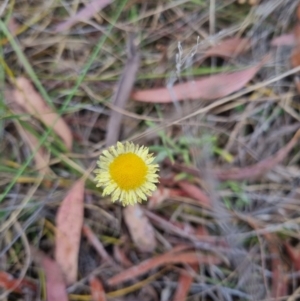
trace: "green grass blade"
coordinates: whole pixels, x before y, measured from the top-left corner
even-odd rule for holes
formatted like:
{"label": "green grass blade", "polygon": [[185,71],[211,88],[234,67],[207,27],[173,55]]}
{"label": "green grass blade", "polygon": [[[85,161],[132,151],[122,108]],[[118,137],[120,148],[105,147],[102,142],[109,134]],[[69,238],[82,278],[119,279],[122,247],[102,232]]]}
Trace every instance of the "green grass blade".
{"label": "green grass blade", "polygon": [[[71,92],[58,112],[59,117],[63,113],[65,109],[69,104],[80,85],[83,81],[94,60],[95,60],[103,46],[108,36],[112,30],[121,13],[127,2],[127,0],[123,0],[120,4],[111,24],[109,25],[107,35],[103,35],[103,36],[98,43],[95,48],[89,60],[86,64],[83,70]],[[47,138],[51,133],[54,127],[49,127],[41,138],[38,145],[26,161],[21,167],[18,172],[7,187],[4,192],[0,196],[0,203],[1,203],[17,181],[17,180],[23,173],[34,157],[39,148],[44,144]],[[13,39],[13,37],[11,36],[4,23],[0,19],[0,29],[5,29],[4,34],[8,34],[7,38],[11,37],[12,41],[11,43],[17,44]],[[23,53],[20,54],[25,58],[26,62],[28,62]],[[33,71],[31,66],[29,64],[30,70]],[[20,48],[17,47],[19,52]]]}

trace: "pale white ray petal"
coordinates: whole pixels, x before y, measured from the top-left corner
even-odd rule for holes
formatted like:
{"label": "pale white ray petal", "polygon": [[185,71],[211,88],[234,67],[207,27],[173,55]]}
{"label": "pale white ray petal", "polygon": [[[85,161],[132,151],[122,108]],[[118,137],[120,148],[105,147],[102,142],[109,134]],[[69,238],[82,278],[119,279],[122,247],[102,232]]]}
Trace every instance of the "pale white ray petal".
{"label": "pale white ray petal", "polygon": [[119,200],[119,199],[121,192],[120,188],[117,188],[112,194],[112,201],[114,202],[118,200]]}
{"label": "pale white ray petal", "polygon": [[110,153],[111,152],[115,158],[116,157],[119,155],[115,147],[116,146],[111,146],[109,149]]}
{"label": "pale white ray petal", "polygon": [[109,159],[109,160],[113,160],[114,158],[108,150],[103,150],[102,155]]}
{"label": "pale white ray petal", "polygon": [[154,161],[154,157],[148,156],[145,161],[147,163],[145,164],[150,164]]}
{"label": "pale white ray petal", "polygon": [[103,196],[108,195],[109,195],[117,188],[116,184],[111,184],[106,187],[105,188],[103,191]]}
{"label": "pale white ray petal", "polygon": [[144,194],[140,188],[139,188],[135,190],[137,191],[136,192],[139,197],[143,200],[147,200],[147,196]]}

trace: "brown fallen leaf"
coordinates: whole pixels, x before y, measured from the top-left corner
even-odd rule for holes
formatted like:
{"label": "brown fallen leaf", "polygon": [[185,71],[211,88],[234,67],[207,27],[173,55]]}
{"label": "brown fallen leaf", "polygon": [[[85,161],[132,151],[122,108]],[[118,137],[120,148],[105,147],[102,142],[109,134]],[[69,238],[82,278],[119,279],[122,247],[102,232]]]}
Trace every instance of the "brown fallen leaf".
{"label": "brown fallen leaf", "polygon": [[148,219],[148,217],[144,215],[144,213],[140,205],[136,204],[137,205],[131,206],[131,205],[124,208],[123,213],[124,219],[129,231],[133,241],[134,241],[135,245],[140,251],[145,252],[151,252],[155,249],[157,244],[153,227]]}
{"label": "brown fallen leaf", "polygon": [[123,282],[127,281],[132,280],[136,277],[140,276],[151,270],[167,264],[177,264],[181,263],[190,264],[218,264],[222,261],[220,259],[214,256],[210,255],[204,255],[199,253],[193,252],[181,252],[172,250],[166,253],[146,260],[135,266],[123,271],[116,275],[108,279],[108,284],[112,286],[113,285],[117,285]]}
{"label": "brown fallen leaf", "polygon": [[[280,300],[284,296],[288,295],[288,284],[286,274],[284,270],[283,263],[281,259],[280,243],[278,239],[274,234],[270,233],[265,233],[264,236],[268,243],[268,247],[271,259],[272,281],[271,298],[275,300]],[[249,222],[255,230],[259,230],[257,223]]]}
{"label": "brown fallen leaf", "polygon": [[31,83],[27,78],[23,77],[17,77],[16,80],[16,84],[18,89],[13,90],[13,98],[16,102],[20,106],[33,116],[42,122],[48,127],[53,127],[53,131],[63,140],[68,150],[71,150],[73,141],[72,134],[68,126],[62,118],[55,112],[51,109],[42,97],[36,91]]}
{"label": "brown fallen leaf", "polygon": [[163,186],[161,185],[159,185],[156,190],[149,198],[148,202],[147,203],[147,207],[150,209],[156,208],[157,207],[167,199],[171,197],[171,189]]}
{"label": "brown fallen leaf", "polygon": [[36,248],[31,247],[31,253],[32,251],[34,261],[40,265],[41,265],[45,273],[46,283],[46,289],[47,301],[68,301],[68,297],[66,289],[66,286],[62,272],[58,264],[43,253],[35,249]]}
{"label": "brown fallen leaf", "polygon": [[235,57],[240,54],[247,51],[250,47],[250,43],[249,39],[245,38],[233,37],[222,41],[219,43],[213,46],[205,52],[204,58],[215,56],[227,58],[231,58]]}
{"label": "brown fallen leaf", "polygon": [[114,257],[122,266],[127,268],[132,266],[133,264],[128,258],[125,253],[124,250],[121,249],[120,246],[116,245],[114,245],[113,250]]}
{"label": "brown fallen leaf", "polygon": [[80,179],[73,186],[69,191],[59,207],[56,217],[56,226],[57,228],[55,240],[55,259],[61,268],[65,277],[67,284],[71,284],[75,282],[77,278],[78,256],[83,222],[84,184],[84,180]]}
{"label": "brown fallen leaf", "polygon": [[295,43],[294,48],[291,55],[291,63],[293,67],[296,67],[300,65],[300,5],[298,5],[296,13],[298,21],[295,25],[293,32]]}
{"label": "brown fallen leaf", "polygon": [[[200,235],[201,237],[200,238],[197,232],[193,231],[193,233],[187,229],[177,224],[175,226],[174,222],[169,221],[159,216],[159,215],[147,210],[144,210],[148,218],[158,227],[163,230],[167,232],[170,232],[179,236],[182,237],[186,238],[192,241],[199,241],[199,238],[200,239],[202,243],[206,243],[212,246],[221,246],[228,247],[228,246],[224,238],[220,237],[216,237],[208,235]],[[204,234],[204,230],[203,232],[201,234]]]}
{"label": "brown fallen leaf", "polygon": [[[300,130],[298,130],[291,140],[281,149],[276,153],[272,156],[261,161],[257,163],[246,167],[240,168],[235,168],[224,170],[214,169],[210,171],[211,175],[218,180],[223,181],[232,180],[241,181],[249,179],[254,179],[263,175],[273,168],[278,164],[284,160],[285,158],[294,147],[297,143],[300,137]],[[175,170],[182,171],[188,173],[197,177],[202,176],[199,170],[192,167],[185,166],[177,163],[173,164],[167,160],[164,162],[171,165]]]}
{"label": "brown fallen leaf", "polygon": [[300,24],[299,22],[295,25],[294,32],[295,44],[293,50],[291,54],[291,63],[292,67],[296,67],[300,65]]}
{"label": "brown fallen leaf", "polygon": [[275,244],[276,240],[277,239],[272,238],[273,235],[270,235],[270,238],[268,248],[272,259],[271,263],[272,269],[272,284],[271,297],[275,300],[280,300],[280,298],[286,296],[288,293],[288,288],[287,277],[285,276],[285,272],[283,266],[283,264],[280,258],[280,256],[279,243]]}
{"label": "brown fallen leaf", "polygon": [[[293,31],[295,42],[290,58],[291,64],[292,67],[296,67],[300,66],[300,5],[298,5],[296,15],[297,13],[297,17],[298,21],[295,26]],[[299,93],[300,93],[299,76],[299,72],[294,78],[295,85],[298,92]]]}
{"label": "brown fallen leaf", "polygon": [[186,181],[179,181],[177,184],[180,188],[186,192],[188,196],[198,201],[203,206],[207,208],[211,208],[211,203],[208,196],[198,187]]}
{"label": "brown fallen leaf", "polygon": [[84,224],[82,230],[84,235],[85,235],[89,242],[94,248],[104,261],[108,262],[113,263],[113,261],[112,259],[106,251],[104,247],[100,241],[97,237],[92,231],[88,225]]}
{"label": "brown fallen leaf", "polygon": [[213,170],[212,173],[215,178],[222,181],[233,180],[239,180],[241,181],[247,179],[251,179],[256,178],[263,175],[285,159],[285,158],[294,147],[297,143],[300,137],[300,130],[298,130],[291,140],[281,149],[274,155],[257,163],[247,167],[227,170]]}
{"label": "brown fallen leaf", "polygon": [[295,38],[294,34],[284,34],[275,38],[271,41],[271,46],[277,47],[280,46],[294,46],[296,41],[295,42]]}
{"label": "brown fallen leaf", "polygon": [[39,145],[39,141],[38,140],[35,136],[25,129],[18,123],[15,123],[18,130],[18,131],[23,139],[28,145],[33,153],[34,151],[35,153],[34,158],[36,169],[40,172],[49,174],[51,171],[49,167],[49,161],[50,157],[46,150],[42,147],[41,147],[36,151],[37,146]]}
{"label": "brown fallen leaf", "polygon": [[262,66],[262,63],[261,63],[247,69],[230,73],[214,75],[207,77],[203,77],[190,82],[174,85],[173,89],[164,88],[141,90],[134,91],[131,96],[135,101],[158,103],[169,103],[174,100],[179,101],[187,99],[196,100],[201,99],[208,100],[212,100],[224,97],[242,88],[252,79]]}
{"label": "brown fallen leaf", "polygon": [[163,185],[159,185],[156,191],[150,196],[148,202],[147,201],[147,206],[150,210],[151,209],[158,207],[161,204],[167,199],[178,196],[182,196],[184,195],[180,189],[177,189],[165,187]]}
{"label": "brown fallen leaf", "polygon": [[299,22],[300,20],[300,4],[298,4],[296,12],[296,15]]}
{"label": "brown fallen leaf", "polygon": [[14,35],[17,33],[20,28],[20,25],[14,17],[11,17],[9,20],[8,24],[8,28],[11,34]]}
{"label": "brown fallen leaf", "polygon": [[34,292],[37,290],[35,283],[25,279],[17,279],[13,278],[13,276],[3,271],[0,271],[0,287],[6,290],[9,290],[20,294],[24,292],[24,290],[29,289]]}
{"label": "brown fallen leaf", "polygon": [[[112,101],[112,105],[117,108],[123,110],[129,98],[135,81],[136,75],[139,65],[140,57],[137,51],[136,47],[134,43],[134,38],[130,34],[128,42],[128,58],[120,79],[117,85],[116,90],[113,96]],[[107,126],[106,140],[105,142],[107,147],[113,145],[118,141],[120,133],[123,114],[116,110],[112,110],[110,116]]]}
{"label": "brown fallen leaf", "polygon": [[[32,152],[35,152],[34,160],[35,164],[37,170],[43,173],[51,173],[49,166],[49,161],[50,157],[46,150],[41,146],[36,152],[36,148],[39,144],[38,139],[30,132],[23,127],[21,122],[14,120],[14,123],[21,137],[24,141],[30,148]],[[4,93],[5,100],[8,106],[13,113],[20,116],[25,113],[24,109],[15,102],[14,94],[14,90],[10,90],[6,89]]]}
{"label": "brown fallen leaf", "polygon": [[285,246],[287,253],[291,260],[296,271],[300,271],[300,248],[298,247],[292,247],[289,243],[285,243]]}
{"label": "brown fallen leaf", "polygon": [[[283,263],[281,259],[280,243],[278,238],[274,234],[270,233],[265,233],[263,234],[268,244],[268,248],[270,255],[271,260],[272,280],[271,298],[275,300],[280,300],[282,297],[287,295],[288,291],[288,286],[286,274],[284,270]],[[251,227],[257,231],[258,231],[264,227],[262,222],[255,219],[250,216],[247,216],[246,220]]]}
{"label": "brown fallen leaf", "polygon": [[[175,293],[173,297],[173,301],[177,301],[186,300],[187,297],[192,283],[193,283],[193,277],[186,271],[182,271],[180,274],[180,275]],[[197,265],[193,265],[192,267],[195,272],[198,268],[198,266]]]}
{"label": "brown fallen leaf", "polygon": [[92,299],[94,301],[107,301],[104,289],[102,283],[96,277],[92,276],[89,282],[91,291]]}
{"label": "brown fallen leaf", "polygon": [[68,20],[57,25],[55,32],[59,32],[64,31],[70,28],[78,22],[85,21],[89,20],[90,19],[102,9],[113,2],[112,0],[93,0],[89,3],[77,13],[73,16],[68,19]]}

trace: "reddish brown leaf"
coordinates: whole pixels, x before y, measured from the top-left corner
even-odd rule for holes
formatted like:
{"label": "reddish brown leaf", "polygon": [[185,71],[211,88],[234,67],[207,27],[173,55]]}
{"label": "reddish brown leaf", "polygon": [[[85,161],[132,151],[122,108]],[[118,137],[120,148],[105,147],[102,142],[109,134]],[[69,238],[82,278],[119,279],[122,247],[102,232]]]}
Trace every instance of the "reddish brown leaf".
{"label": "reddish brown leaf", "polygon": [[99,11],[108,5],[112,3],[112,0],[93,0],[88,4],[76,14],[68,19],[68,20],[64,22],[59,24],[56,28],[55,32],[60,32],[68,29],[78,22],[85,21],[86,21],[90,19]]}
{"label": "reddish brown leaf", "polygon": [[[193,230],[192,234],[189,229],[183,229],[185,228],[181,226],[183,225],[174,224],[174,222],[171,222],[150,211],[146,210],[145,209],[145,213],[151,220],[156,226],[164,230],[165,231],[170,232],[177,235],[181,237],[187,238],[190,240],[197,241],[199,238],[199,234]],[[221,246],[228,247],[228,246],[224,239],[220,237],[216,237],[208,235],[203,235],[205,230],[201,233],[201,242],[210,244],[214,246],[219,245],[217,246]]]}
{"label": "reddish brown leaf", "polygon": [[139,204],[132,206],[127,206],[123,211],[124,219],[133,240],[136,246],[140,251],[147,252],[152,252],[156,247],[157,243],[155,237],[154,229],[148,219],[145,215]]}
{"label": "reddish brown leaf", "polygon": [[161,185],[159,185],[157,189],[152,195],[149,199],[147,206],[151,209],[157,207],[167,199],[170,198],[178,196],[181,196],[186,195],[179,189],[168,188]]}
{"label": "reddish brown leaf", "polygon": [[84,224],[82,229],[83,231],[83,233],[87,238],[90,243],[102,258],[105,261],[112,263],[112,259],[106,251],[104,247],[97,237],[92,231],[88,225]]}
{"label": "reddish brown leaf", "polygon": [[298,49],[294,49],[291,55],[291,64],[294,68],[298,66],[300,66],[300,51]]}
{"label": "reddish brown leaf", "polygon": [[[287,282],[287,278],[283,269],[283,265],[280,256],[279,243],[277,238],[274,234],[268,233],[264,233],[265,238],[268,243],[268,247],[271,259],[272,275],[272,284],[271,295],[272,299],[276,300],[280,300],[282,296],[286,296],[288,289]],[[247,216],[247,222],[256,230],[260,230],[263,226],[260,221],[254,219],[250,216]]]}
{"label": "reddish brown leaf", "polygon": [[177,301],[186,300],[191,285],[193,281],[193,277],[185,272],[184,272],[180,274],[180,278],[179,278],[175,294],[174,293],[173,301]]}
{"label": "reddish brown leaf", "polygon": [[[50,173],[50,168],[48,167],[50,158],[46,150],[41,146],[37,151],[36,149],[39,144],[37,138],[30,132],[21,126],[21,123],[15,121],[15,125],[21,137],[24,141],[30,148],[32,152],[35,152],[34,158],[35,164],[37,170],[43,173]],[[5,98],[7,104],[14,114],[22,115],[26,113],[22,107],[16,103],[15,96],[15,91],[11,90],[5,90],[4,94]]]}
{"label": "reddish brown leaf", "polygon": [[90,281],[90,286],[92,298],[93,301],[107,301],[104,289],[102,283],[95,277],[91,277],[89,283]]}
{"label": "reddish brown leaf", "polygon": [[[272,284],[271,297],[275,300],[280,300],[280,297],[286,296],[288,291],[287,278],[283,269],[283,265],[280,256],[279,244],[275,235],[268,233],[264,235],[266,239],[268,242],[268,248],[272,259],[271,263],[272,269]],[[256,228],[256,225],[253,226]]]}
{"label": "reddish brown leaf", "polygon": [[125,253],[118,245],[114,245],[113,251],[114,255],[114,257],[122,266],[127,268],[132,266],[133,264],[128,258]]}
{"label": "reddish brown leaf", "polygon": [[294,82],[297,90],[300,95],[300,78],[297,76],[294,77]]}
{"label": "reddish brown leaf", "polygon": [[[273,168],[278,164],[283,161],[299,140],[300,136],[300,130],[298,130],[291,140],[281,149],[274,155],[255,164],[242,168],[236,168],[225,170],[221,170],[215,169],[210,171],[213,177],[221,181],[233,180],[240,181],[257,178],[263,175]],[[185,166],[177,163],[171,164],[167,160],[166,163],[170,164],[174,169],[187,172],[195,176],[201,176],[199,170],[194,168]]]}
{"label": "reddish brown leaf", "polygon": [[74,184],[61,204],[56,217],[56,226],[57,226],[55,247],[55,258],[63,272],[67,283],[70,284],[75,282],[77,278],[78,255],[81,236],[81,232],[83,221],[83,212],[84,190],[84,181],[81,179]]}
{"label": "reddish brown leaf", "polygon": [[275,299],[275,300],[279,300],[279,298],[287,295],[288,291],[288,286],[287,279],[285,276],[285,272],[284,272],[282,263],[280,259],[280,253],[278,249],[278,246],[273,245],[275,244],[270,244],[269,248],[270,252],[270,254],[272,257],[272,286],[271,297]]}
{"label": "reddish brown leaf", "polygon": [[46,281],[46,285],[47,301],[68,301],[68,297],[66,289],[66,286],[62,272],[58,264],[47,256],[41,252],[33,248],[31,248],[34,260],[44,269]]}
{"label": "reddish brown leaf", "polygon": [[11,17],[9,20],[8,24],[8,28],[11,34],[13,35],[17,34],[18,30],[20,29],[20,25],[16,20],[14,17]]}
{"label": "reddish brown leaf", "polygon": [[157,189],[152,195],[149,199],[148,202],[147,206],[151,209],[157,207],[163,202],[171,196],[171,189],[163,186],[161,185],[159,185]]}
{"label": "reddish brown leaf", "polygon": [[300,21],[300,3],[297,8],[297,12],[296,13],[298,21]]}
{"label": "reddish brown leaf", "polygon": [[32,282],[25,279],[15,279],[9,274],[5,272],[1,271],[0,272],[0,287],[1,287],[6,290],[21,294],[24,290],[25,289],[29,289],[33,291],[36,291],[37,288],[35,284]]}
{"label": "reddish brown leaf", "polygon": [[49,127],[53,127],[53,129],[57,135],[61,137],[69,151],[72,147],[73,140],[71,132],[68,126],[62,118],[55,112],[51,109],[45,101],[36,91],[28,79],[23,77],[16,78],[16,82],[18,89],[16,89],[12,92],[13,94],[14,101],[23,108],[29,113]]}
{"label": "reddish brown leaf", "polygon": [[[180,274],[180,275],[175,293],[173,299],[173,301],[177,301],[186,300],[187,297],[190,289],[190,287],[193,282],[193,277],[186,271],[182,271]],[[196,272],[197,268],[197,265],[193,265],[193,268]]]}
{"label": "reddish brown leaf", "polygon": [[271,46],[292,46],[296,43],[294,34],[284,34],[280,36],[275,38],[271,41]]}
{"label": "reddish brown leaf", "polygon": [[285,247],[288,254],[296,270],[296,271],[300,271],[300,248],[296,248],[291,246],[289,243],[285,243]]}
{"label": "reddish brown leaf", "polygon": [[226,96],[242,88],[252,79],[262,66],[262,63],[244,70],[230,73],[214,75],[209,77],[204,77],[194,81],[176,85],[170,90],[167,88],[163,88],[142,90],[138,90],[132,93],[131,98],[137,101],[157,103],[171,103],[173,100],[178,101],[188,99],[196,100],[201,99],[212,100]]}
{"label": "reddish brown leaf", "polygon": [[214,256],[208,255],[198,254],[194,252],[187,252],[179,253],[179,251],[175,252],[174,251],[170,251],[166,253],[152,258],[144,261],[137,265],[119,273],[108,280],[108,285],[117,285],[125,281],[131,280],[136,277],[144,274],[150,270],[166,264],[177,264],[181,263],[192,264],[218,264],[222,261],[220,259]]}
{"label": "reddish brown leaf", "polygon": [[35,152],[34,159],[36,168],[39,172],[46,173],[50,173],[49,162],[50,157],[49,156],[46,150],[42,147],[40,147],[36,152],[36,149],[39,144],[39,142],[37,138],[32,134],[21,126],[20,124],[16,123],[16,126],[20,134],[23,139],[28,145],[33,153],[34,152]]}
{"label": "reddish brown leaf", "polygon": [[205,54],[205,58],[207,57],[216,56],[228,58],[232,58],[246,51],[250,48],[250,43],[249,39],[243,38],[234,37],[222,41],[214,46],[207,50]]}
{"label": "reddish brown leaf", "polygon": [[300,25],[299,23],[295,25],[294,32],[295,41],[296,41],[294,48],[291,54],[291,65],[294,67],[296,67],[300,65]]}
{"label": "reddish brown leaf", "polygon": [[194,185],[186,181],[179,181],[177,184],[180,188],[186,192],[188,196],[194,199],[199,201],[202,206],[209,208],[211,208],[211,203],[208,197],[201,189]]}
{"label": "reddish brown leaf", "polygon": [[292,139],[281,149],[273,156],[247,167],[238,169],[232,169],[225,171],[218,171],[216,170],[212,172],[215,177],[219,180],[239,180],[252,179],[261,176],[270,170],[282,161],[283,161],[290,151],[291,151],[298,141],[300,137],[300,130],[298,130]]}

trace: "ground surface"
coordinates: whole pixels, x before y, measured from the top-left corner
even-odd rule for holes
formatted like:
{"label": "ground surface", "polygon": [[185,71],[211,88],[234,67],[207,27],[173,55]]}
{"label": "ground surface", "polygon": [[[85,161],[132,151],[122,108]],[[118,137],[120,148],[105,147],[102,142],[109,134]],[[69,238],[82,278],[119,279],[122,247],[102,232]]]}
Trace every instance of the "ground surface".
{"label": "ground surface", "polygon": [[[300,152],[299,77],[300,65],[300,17],[299,0],[230,1],[208,0],[157,1],[1,0],[0,5],[0,136],[0,230],[0,274],[1,300],[123,300],[172,301],[195,300],[300,300],[299,280],[300,260],[299,250]],[[95,186],[93,170],[97,159],[104,149],[118,141],[129,141],[149,147],[160,167],[160,182],[157,190],[147,202],[124,208],[118,203],[113,203]]]}

